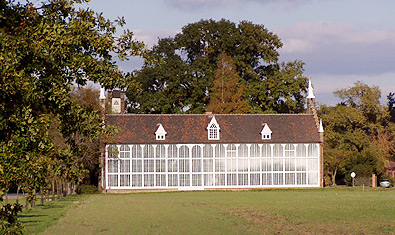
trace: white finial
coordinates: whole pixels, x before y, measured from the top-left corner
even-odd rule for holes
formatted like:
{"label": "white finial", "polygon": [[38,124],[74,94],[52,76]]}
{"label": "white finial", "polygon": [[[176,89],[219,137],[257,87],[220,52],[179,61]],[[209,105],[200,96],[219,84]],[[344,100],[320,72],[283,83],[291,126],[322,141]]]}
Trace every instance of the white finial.
{"label": "white finial", "polygon": [[318,132],[320,133],[324,133],[323,124],[322,123],[322,119],[320,119],[319,129]]}
{"label": "white finial", "polygon": [[309,78],[309,81],[308,94],[307,98],[310,99],[315,99],[315,97],[313,93],[313,88],[311,82],[311,78]]}
{"label": "white finial", "polygon": [[105,91],[104,87],[100,87],[100,95],[99,99],[102,100],[106,99],[105,95]]}

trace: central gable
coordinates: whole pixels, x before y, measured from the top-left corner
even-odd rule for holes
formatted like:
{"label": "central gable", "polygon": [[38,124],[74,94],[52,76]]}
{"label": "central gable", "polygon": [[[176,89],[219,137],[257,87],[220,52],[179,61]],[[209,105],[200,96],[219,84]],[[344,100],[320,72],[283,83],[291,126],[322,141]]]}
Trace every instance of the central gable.
{"label": "central gable", "polygon": [[[320,137],[315,122],[314,116],[305,114],[204,114],[198,115],[176,114],[165,114],[161,115],[143,114],[108,114],[106,117],[106,125],[112,125],[120,128],[119,132],[112,137],[110,143],[125,144],[129,144],[133,143],[138,144],[159,143],[166,144],[201,143],[320,143]],[[212,122],[213,118],[220,127],[219,132],[220,138],[216,140],[212,140],[208,138],[208,125]],[[159,122],[166,130],[166,140],[156,140],[155,132],[157,131]],[[272,133],[270,139],[263,139],[261,134],[262,128],[265,124],[269,126]]]}

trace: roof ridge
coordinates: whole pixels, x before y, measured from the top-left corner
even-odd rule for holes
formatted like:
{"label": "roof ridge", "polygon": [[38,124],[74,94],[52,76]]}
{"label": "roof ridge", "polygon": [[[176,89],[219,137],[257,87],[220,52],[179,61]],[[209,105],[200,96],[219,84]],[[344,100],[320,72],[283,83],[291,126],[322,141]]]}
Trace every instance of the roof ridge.
{"label": "roof ridge", "polygon": [[125,113],[123,114],[107,114],[105,115],[120,116],[270,116],[268,115],[277,116],[289,116],[304,115],[309,116],[314,114],[300,113],[287,113],[267,114],[137,114],[129,113]]}

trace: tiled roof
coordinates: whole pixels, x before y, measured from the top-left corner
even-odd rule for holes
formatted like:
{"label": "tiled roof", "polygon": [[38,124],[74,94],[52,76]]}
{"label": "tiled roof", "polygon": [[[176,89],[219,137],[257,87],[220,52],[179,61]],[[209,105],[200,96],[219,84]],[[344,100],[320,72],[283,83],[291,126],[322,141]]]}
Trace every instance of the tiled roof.
{"label": "tiled roof", "polygon": [[[316,124],[313,115],[303,114],[205,114],[197,115],[175,114],[154,115],[144,114],[106,114],[106,125],[112,125],[117,126],[121,129],[112,139],[110,143],[124,144],[165,143],[169,144],[196,143],[320,143],[320,138]],[[220,140],[208,140],[207,126],[214,115],[220,127]],[[268,140],[262,140],[260,132],[266,122],[272,131],[272,137]],[[156,140],[155,132],[160,124],[162,124],[167,133],[165,140]]]}

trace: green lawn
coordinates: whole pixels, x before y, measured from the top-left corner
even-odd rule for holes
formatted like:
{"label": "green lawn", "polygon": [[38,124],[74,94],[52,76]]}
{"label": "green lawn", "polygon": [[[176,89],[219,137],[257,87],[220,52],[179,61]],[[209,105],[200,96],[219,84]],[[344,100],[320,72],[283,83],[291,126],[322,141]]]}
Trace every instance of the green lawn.
{"label": "green lawn", "polygon": [[[25,212],[21,215],[28,233],[36,233],[42,231],[48,226],[43,234],[260,234],[264,233],[269,234],[375,234],[379,233],[390,234],[395,234],[395,189],[386,189],[356,188],[326,188],[320,189],[261,190],[251,191],[209,191],[123,194],[97,194],[86,196],[77,196]],[[52,218],[54,213],[56,218]]]}

